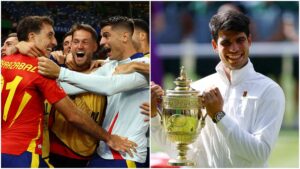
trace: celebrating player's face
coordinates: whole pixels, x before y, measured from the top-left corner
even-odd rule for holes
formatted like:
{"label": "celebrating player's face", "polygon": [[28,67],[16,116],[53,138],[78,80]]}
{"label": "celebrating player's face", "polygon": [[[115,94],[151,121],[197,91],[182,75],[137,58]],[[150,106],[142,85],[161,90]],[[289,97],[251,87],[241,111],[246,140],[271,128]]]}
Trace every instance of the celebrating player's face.
{"label": "celebrating player's face", "polygon": [[63,52],[64,54],[68,54],[70,51],[71,47],[72,35],[70,35],[66,37],[65,38],[63,42]]}
{"label": "celebrating player's face", "polygon": [[73,35],[72,46],[71,48],[73,56],[75,63],[78,67],[87,66],[89,65],[92,59],[93,54],[97,49],[97,43],[94,41],[90,32],[83,30],[76,30]]}
{"label": "celebrating player's face", "polygon": [[3,47],[1,49],[1,56],[4,56],[11,55],[14,51],[15,46],[18,42],[18,38],[16,37],[9,37],[4,43]]}
{"label": "celebrating player's face", "polygon": [[43,24],[41,29],[39,33],[37,34],[34,33],[34,36],[33,40],[36,46],[41,50],[48,55],[49,55],[53,47],[54,48],[57,44],[57,42],[55,36],[54,36],[55,34],[52,26],[48,24]]}
{"label": "celebrating player's face", "polygon": [[41,50],[45,52],[43,53],[50,54],[51,50],[57,45],[57,42],[55,36],[54,36],[55,34],[52,26],[48,24],[44,24],[43,23],[42,28],[38,34],[35,34],[34,41],[35,45]]}
{"label": "celebrating player's face", "polygon": [[117,30],[113,30],[111,26],[106,26],[101,29],[101,35],[102,37],[100,42],[100,46],[103,46],[105,50],[108,57],[112,60],[121,60],[123,56],[122,55],[124,50],[122,47],[122,36],[121,32]]}
{"label": "celebrating player's face", "polygon": [[218,52],[221,60],[226,67],[232,70],[236,69],[240,69],[242,67],[247,64],[249,52],[249,48],[251,44],[251,39],[249,36],[248,39],[246,35],[244,32],[226,31],[220,31],[218,34],[218,40],[216,43],[213,39],[212,43],[214,50]]}

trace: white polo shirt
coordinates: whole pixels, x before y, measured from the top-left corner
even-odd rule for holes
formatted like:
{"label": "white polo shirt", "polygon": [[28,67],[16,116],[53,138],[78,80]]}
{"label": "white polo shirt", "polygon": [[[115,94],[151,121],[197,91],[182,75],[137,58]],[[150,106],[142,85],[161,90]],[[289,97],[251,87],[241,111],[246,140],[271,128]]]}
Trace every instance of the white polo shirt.
{"label": "white polo shirt", "polygon": [[[210,117],[206,117],[206,125],[201,132],[188,154],[188,158],[196,162],[197,167],[267,167],[267,161],[278,136],[282,121],[285,108],[285,97],[281,87],[269,78],[255,71],[252,64],[249,59],[247,65],[241,69],[231,71],[231,82],[227,79],[221,61],[216,68],[217,73],[208,76],[191,84],[192,88],[202,92],[206,89],[212,86],[218,87],[222,95],[224,102],[223,110],[226,114],[224,118],[216,124],[213,123]],[[151,135],[157,141],[166,145],[170,145],[169,141],[165,140],[166,137],[159,124],[159,116],[151,119]],[[173,153],[175,149],[174,145],[171,145],[172,149],[169,153]]]}

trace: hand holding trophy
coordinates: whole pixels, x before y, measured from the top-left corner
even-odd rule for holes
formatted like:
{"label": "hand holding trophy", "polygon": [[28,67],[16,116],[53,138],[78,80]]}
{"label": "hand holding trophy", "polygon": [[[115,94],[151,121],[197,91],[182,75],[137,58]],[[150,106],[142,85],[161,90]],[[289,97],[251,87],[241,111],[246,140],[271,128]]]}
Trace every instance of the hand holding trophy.
{"label": "hand holding trophy", "polygon": [[169,161],[169,164],[173,166],[195,166],[194,162],[187,160],[186,156],[188,148],[188,145],[194,142],[205,124],[206,115],[203,115],[201,108],[201,104],[199,101],[199,92],[191,88],[190,87],[191,80],[187,79],[185,70],[183,66],[181,67],[180,76],[173,82],[177,85],[174,90],[167,90],[165,96],[163,96],[162,108],[162,112],[158,113],[161,115],[163,128],[167,134],[168,139],[176,144],[178,153],[177,160],[173,159]]}

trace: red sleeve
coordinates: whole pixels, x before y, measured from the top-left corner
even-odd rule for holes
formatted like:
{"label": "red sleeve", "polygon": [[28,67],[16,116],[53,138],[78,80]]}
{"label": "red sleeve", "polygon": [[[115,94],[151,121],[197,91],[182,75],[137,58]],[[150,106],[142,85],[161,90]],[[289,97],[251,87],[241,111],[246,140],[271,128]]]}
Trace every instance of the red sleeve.
{"label": "red sleeve", "polygon": [[67,96],[67,95],[61,87],[57,84],[56,80],[46,78],[40,75],[37,80],[37,81],[39,88],[39,89],[44,96],[51,104],[55,103],[60,100]]}

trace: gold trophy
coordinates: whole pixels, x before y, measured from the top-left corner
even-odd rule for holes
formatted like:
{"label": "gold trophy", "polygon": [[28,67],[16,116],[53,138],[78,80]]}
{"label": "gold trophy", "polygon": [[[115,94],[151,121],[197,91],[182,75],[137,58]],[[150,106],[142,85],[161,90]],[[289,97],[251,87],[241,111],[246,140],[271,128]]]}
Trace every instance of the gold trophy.
{"label": "gold trophy", "polygon": [[177,159],[173,159],[169,160],[169,164],[173,166],[194,166],[195,163],[187,159],[186,156],[188,148],[188,145],[194,142],[205,124],[206,115],[202,114],[201,108],[202,108],[200,101],[199,92],[191,88],[190,87],[191,80],[187,79],[186,73],[182,65],[180,72],[180,77],[176,78],[175,82],[176,86],[174,90],[167,90],[165,96],[163,96],[162,105],[162,112],[158,113],[162,116],[162,124],[164,129],[167,134],[167,138],[172,142],[177,144],[177,150],[178,152]]}

